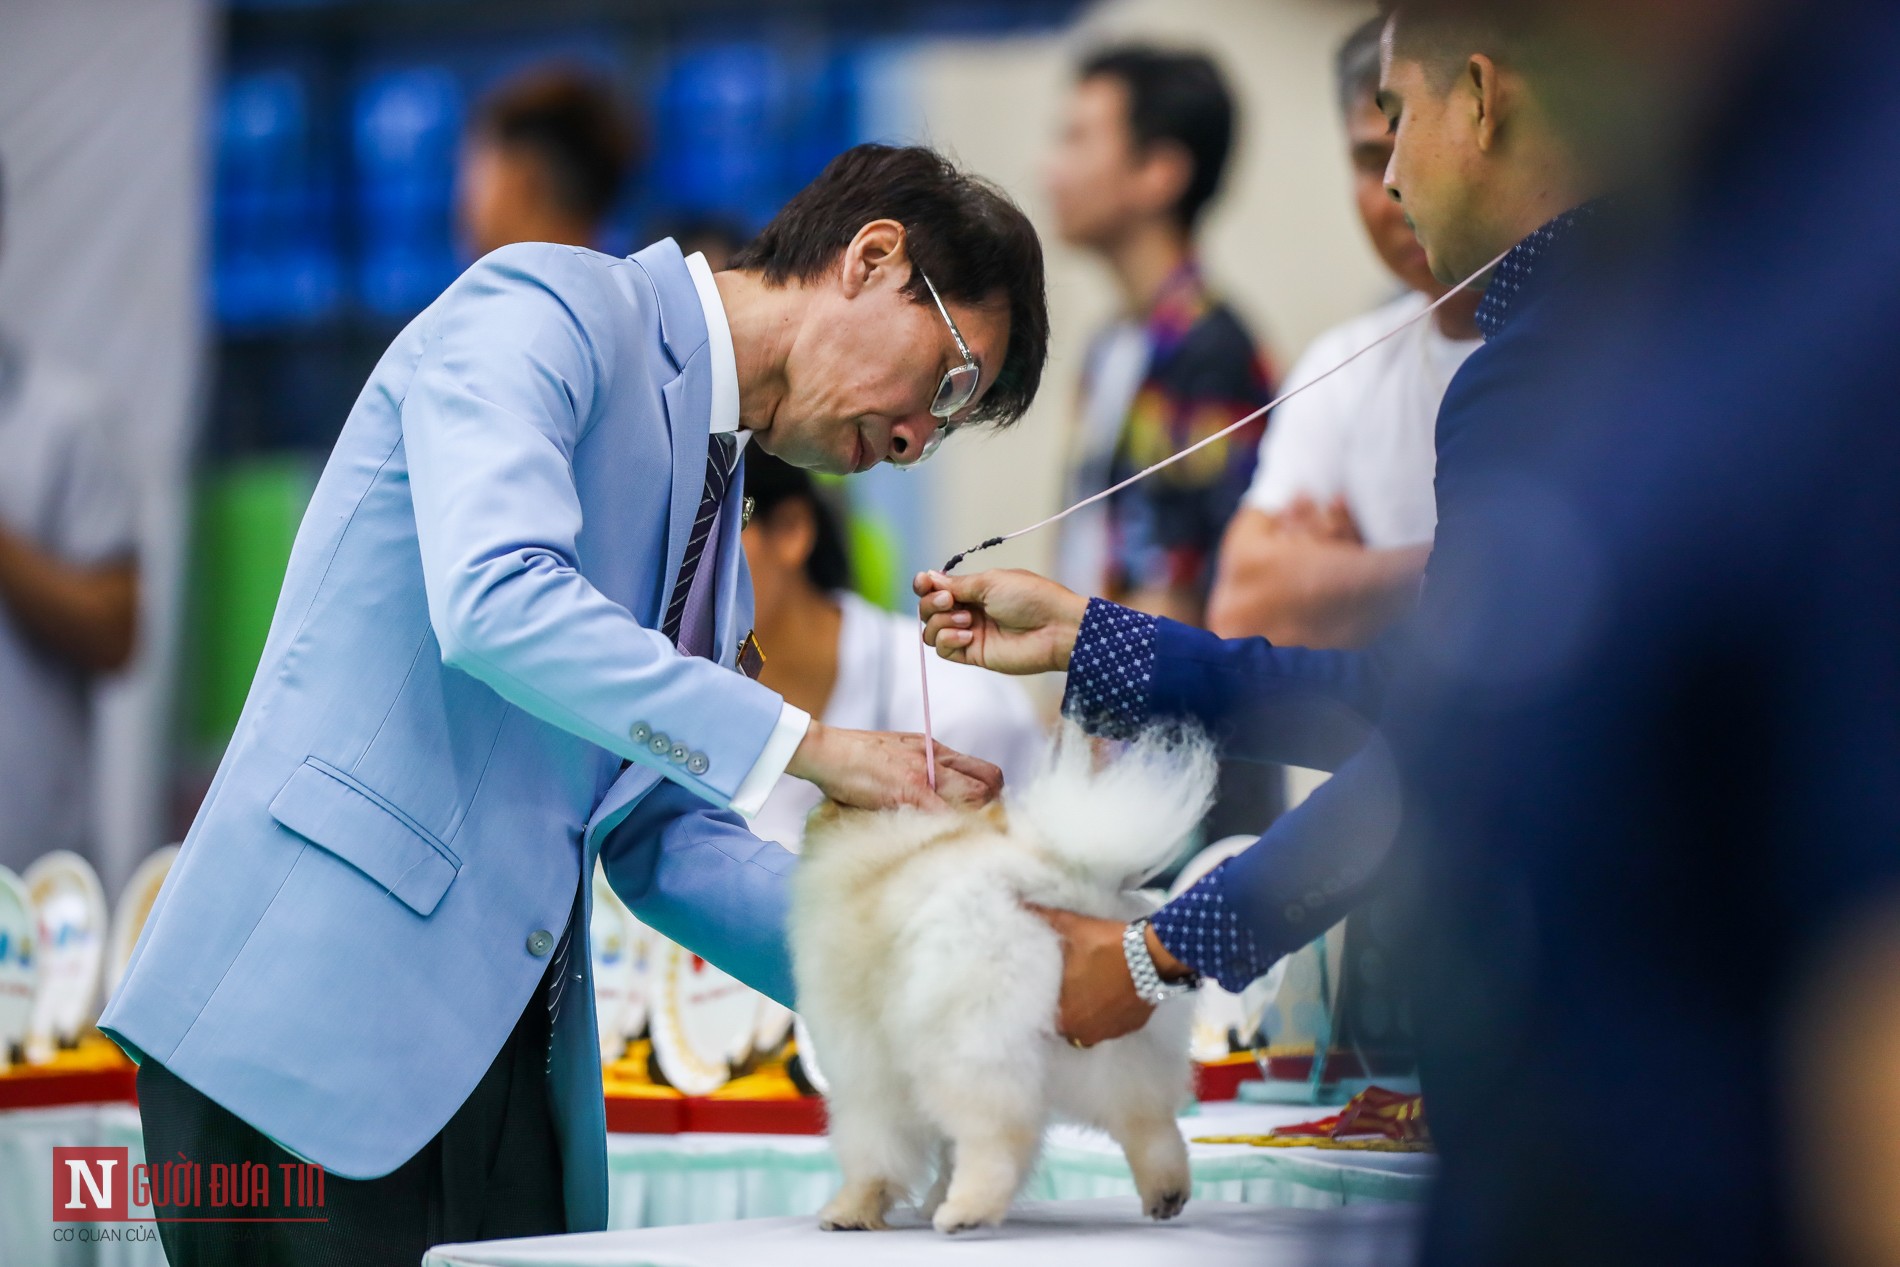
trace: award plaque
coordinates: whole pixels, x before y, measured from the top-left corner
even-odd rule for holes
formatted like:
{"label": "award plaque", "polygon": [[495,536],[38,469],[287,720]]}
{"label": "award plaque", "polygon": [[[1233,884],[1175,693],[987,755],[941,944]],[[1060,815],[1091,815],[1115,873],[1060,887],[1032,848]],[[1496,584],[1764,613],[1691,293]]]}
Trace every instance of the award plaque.
{"label": "award plaque", "polygon": [[589,938],[602,1062],[607,1064],[621,1059],[633,1034],[626,1026],[630,1013],[645,1011],[639,999],[642,989],[642,930],[628,909],[611,888],[598,861],[594,875],[593,904]]}
{"label": "award plaque", "polygon": [[19,876],[0,865],[0,1069],[25,1060],[25,1046],[33,1017],[40,974],[37,919],[28,889]]}
{"label": "award plaque", "polygon": [[122,893],[114,919],[107,962],[106,992],[109,998],[122,978],[163,883],[178,853],[178,845],[168,845],[154,851],[134,872]]}
{"label": "award plaque", "polygon": [[752,1046],[755,1053],[763,1057],[777,1052],[792,1035],[795,1017],[792,1011],[765,995],[757,994],[757,1022]]}
{"label": "award plaque", "polygon": [[796,1017],[794,1023],[794,1041],[796,1045],[798,1073],[794,1080],[808,1084],[813,1091],[821,1095],[828,1093],[828,1082],[818,1064],[809,1028],[802,1017]]}
{"label": "award plaque", "polygon": [[92,866],[80,855],[64,850],[47,854],[30,865],[23,877],[38,919],[41,986],[27,1040],[29,1060],[48,1060],[59,1047],[73,1045],[94,1016],[105,954],[108,914],[103,888]]}
{"label": "award plaque", "polygon": [[667,1083],[688,1095],[707,1095],[729,1081],[733,1066],[749,1055],[757,1023],[757,995],[751,989],[698,956],[669,941],[661,941],[654,954],[655,970],[651,1004],[651,1030],[654,1054]]}

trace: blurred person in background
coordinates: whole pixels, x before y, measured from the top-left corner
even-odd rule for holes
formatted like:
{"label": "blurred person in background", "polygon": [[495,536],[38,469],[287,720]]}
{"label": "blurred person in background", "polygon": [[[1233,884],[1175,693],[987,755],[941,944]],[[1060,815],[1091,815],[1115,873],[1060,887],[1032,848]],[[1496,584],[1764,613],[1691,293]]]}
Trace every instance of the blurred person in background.
{"label": "blurred person in background", "polygon": [[654,238],[672,237],[685,255],[702,254],[715,272],[724,270],[732,259],[750,239],[737,221],[725,216],[710,214],[690,214],[663,220],[653,231]]}
{"label": "blurred person in background", "polygon": [[[1460,365],[1481,344],[1475,314],[1484,291],[1475,285],[1448,301],[1429,321],[1419,323],[1273,412],[1252,485],[1223,542],[1207,626],[1224,637],[1263,636],[1277,643],[1317,647],[1355,647],[1368,642],[1414,605],[1435,527],[1435,427],[1441,401]],[[1386,191],[1385,174],[1394,147],[1389,123],[1378,105],[1382,19],[1374,18],[1352,32],[1338,51],[1335,68],[1358,215],[1381,262],[1406,288],[1406,295],[1317,337],[1288,378],[1289,388],[1314,379],[1377,341],[1446,293],[1448,286],[1435,277],[1402,208]]]}
{"label": "blurred person in background", "polygon": [[503,246],[521,242],[548,242],[603,249],[607,219],[639,157],[639,134],[628,111],[610,87],[592,72],[560,65],[536,69],[505,82],[478,104],[466,139],[457,185],[457,217],[468,249],[477,258]]}
{"label": "blurred person in background", "polygon": [[[1265,356],[1233,310],[1217,299],[1200,268],[1196,230],[1221,185],[1237,129],[1234,102],[1218,68],[1205,54],[1132,45],[1103,50],[1082,63],[1045,177],[1061,238],[1096,255],[1114,276],[1123,313],[1093,340],[1087,353],[1072,451],[1068,501],[1079,500],[1255,411],[1272,396]],[[1072,586],[1189,623],[1201,623],[1220,539],[1252,477],[1263,420],[1065,523],[1057,573]]]}
{"label": "blurred person in background", "polygon": [[[104,403],[84,378],[42,356],[30,355],[9,331],[0,328],[0,790],[0,864],[17,872],[48,851],[68,848],[99,861],[92,853],[92,699],[95,682],[126,664],[134,651],[139,587],[136,541],[136,507]],[[6,175],[0,167],[0,248],[4,248]]]}
{"label": "blurred person in background", "polygon": [[[827,725],[879,731],[920,731],[924,722],[915,618],[879,608],[851,590],[850,561],[838,513],[810,473],[762,453],[747,459],[744,486],[752,514],[742,537],[754,589],[756,633],[766,659],[759,681]],[[1006,678],[931,656],[927,663],[934,735],[949,746],[993,762],[1009,782],[1027,777],[1042,751],[1044,732],[1026,692]],[[788,775],[780,780],[754,822],[756,834],[797,849],[808,814],[824,799],[819,787]]]}
{"label": "blurred person in background", "polygon": [[1035,399],[1046,357],[1048,326],[1040,243],[1027,217],[998,189],[923,147],[857,146],[834,158],[721,274],[664,239],[627,258],[546,242],[505,246],[477,262],[395,338],[348,416],[301,524],[253,687],[221,766],[98,1026],[135,1058],[146,1155],[271,1165],[303,1158],[327,1167],[323,1224],[159,1222],[173,1263],[414,1263],[435,1242],[602,1229],[609,1214],[604,1112],[585,918],[595,864],[644,923],[782,1003],[793,997],[783,925],[792,855],[748,826],[785,772],[864,808],[987,804],[1001,789],[996,767],[939,745],[932,788],[921,737],[832,728],[762,684],[740,531],[747,447],[836,474],[922,461],[956,429],[1013,425]]}

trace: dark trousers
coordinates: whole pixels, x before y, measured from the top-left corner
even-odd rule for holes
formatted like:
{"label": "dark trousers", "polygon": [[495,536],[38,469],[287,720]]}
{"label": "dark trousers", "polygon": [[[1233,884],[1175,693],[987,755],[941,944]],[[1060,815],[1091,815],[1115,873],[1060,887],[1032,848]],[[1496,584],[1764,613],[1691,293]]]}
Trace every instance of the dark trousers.
{"label": "dark trousers", "polygon": [[[247,1218],[319,1217],[323,1222],[159,1222],[159,1235],[169,1263],[176,1267],[414,1267],[430,1246],[440,1243],[559,1233],[566,1230],[559,1151],[549,1104],[546,1071],[550,1023],[545,976],[508,1039],[471,1095],[438,1134],[414,1156],[385,1177],[358,1180],[324,1174],[322,1209],[307,1208],[295,1192],[285,1194],[283,1164],[297,1159],[150,1058],[138,1068],[137,1088],[147,1160],[156,1165],[184,1154],[207,1176],[209,1162],[263,1162],[270,1170],[270,1207],[208,1210],[209,1192],[200,1192],[200,1208],[158,1207],[158,1218],[241,1215]],[[417,1060],[427,1060],[423,1044],[418,1042]]]}

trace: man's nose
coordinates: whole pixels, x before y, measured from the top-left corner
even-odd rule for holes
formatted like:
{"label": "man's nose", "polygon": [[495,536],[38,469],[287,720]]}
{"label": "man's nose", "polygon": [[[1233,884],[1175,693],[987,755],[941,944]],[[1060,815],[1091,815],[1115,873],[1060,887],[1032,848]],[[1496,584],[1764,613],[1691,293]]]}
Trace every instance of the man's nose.
{"label": "man's nose", "polygon": [[928,412],[901,418],[892,427],[890,461],[896,465],[908,465],[920,459],[926,444],[938,425],[938,420]]}

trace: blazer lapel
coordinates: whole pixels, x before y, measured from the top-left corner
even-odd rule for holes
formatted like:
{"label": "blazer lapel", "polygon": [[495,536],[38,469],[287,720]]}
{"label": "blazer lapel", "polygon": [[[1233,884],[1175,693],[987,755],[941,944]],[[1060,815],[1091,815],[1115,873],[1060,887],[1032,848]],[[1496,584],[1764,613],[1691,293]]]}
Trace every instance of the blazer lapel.
{"label": "blazer lapel", "polygon": [[709,438],[711,391],[708,357],[702,352],[688,361],[678,376],[661,387],[672,445],[671,486],[666,554],[657,620],[671,600],[705,484]]}
{"label": "blazer lapel", "polygon": [[661,387],[672,452],[667,545],[655,622],[661,618],[671,598],[704,485],[706,458],[710,424],[711,388],[707,327],[696,289],[678,246],[669,237],[653,244],[630,257],[653,285],[659,329],[654,333],[666,356],[680,372]]}

